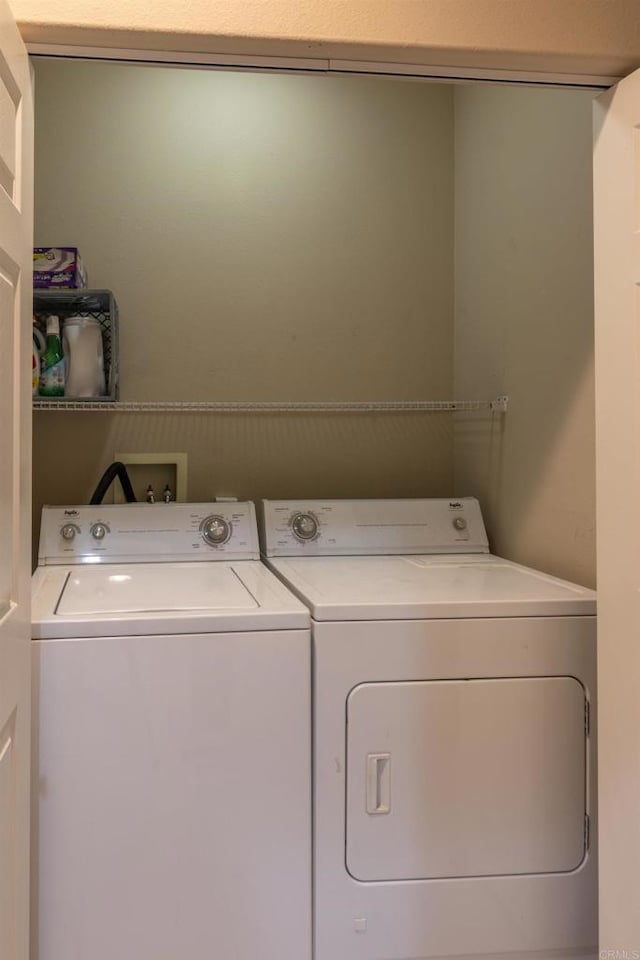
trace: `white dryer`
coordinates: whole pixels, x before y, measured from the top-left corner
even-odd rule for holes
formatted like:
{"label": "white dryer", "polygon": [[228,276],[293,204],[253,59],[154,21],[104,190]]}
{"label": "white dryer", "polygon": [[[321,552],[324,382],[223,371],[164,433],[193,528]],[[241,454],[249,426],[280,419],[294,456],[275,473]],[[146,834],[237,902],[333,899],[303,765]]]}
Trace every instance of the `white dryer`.
{"label": "white dryer", "polygon": [[597,953],[597,879],[595,849],[595,780],[596,600],[594,592],[490,555],[479,505],[474,499],[383,501],[263,501],[264,548],[269,565],[311,610],[314,668],[314,893],[315,960],[415,960],[458,957],[525,958],[592,957]]}
{"label": "white dryer", "polygon": [[43,510],[39,566],[33,577],[34,765],[34,957],[44,960],[139,960],[291,958],[309,960],[311,953],[310,643],[308,610],[259,562],[254,505],[235,503],[56,507]]}

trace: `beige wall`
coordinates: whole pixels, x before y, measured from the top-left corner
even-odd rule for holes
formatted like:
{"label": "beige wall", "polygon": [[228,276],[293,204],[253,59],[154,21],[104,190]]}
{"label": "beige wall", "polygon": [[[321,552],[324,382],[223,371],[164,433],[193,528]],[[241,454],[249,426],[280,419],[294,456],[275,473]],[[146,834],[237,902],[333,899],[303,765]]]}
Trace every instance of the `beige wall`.
{"label": "beige wall", "polygon": [[[339,400],[447,398],[452,392],[453,253],[453,117],[451,88],[384,80],[278,76],[42,61],[36,62],[36,244],[77,244],[83,252],[93,286],[113,288],[121,309],[121,398],[139,400]],[[35,516],[43,502],[84,502],[116,451],[188,452],[189,498],[284,496],[446,495],[451,486],[452,430],[448,415],[410,414],[397,417],[149,415],[40,415],[34,428]]]}
{"label": "beige wall", "polygon": [[455,186],[456,287],[455,388],[459,396],[509,394],[509,412],[505,418],[457,417],[455,450],[455,485],[457,494],[479,495],[496,552],[590,586],[595,583],[595,469],[594,428],[591,164],[591,94],[578,91],[548,91],[493,87],[458,87],[455,100],[456,173]]}
{"label": "beige wall", "polygon": [[451,87],[386,80],[219,72],[36,60],[36,245],[79,245],[94,287],[114,289],[121,313],[121,398],[139,400],[227,400],[414,399],[447,397],[451,390],[453,120]]}
{"label": "beige wall", "polygon": [[10,0],[26,41],[241,54],[319,57],[351,57],[362,60],[527,70],[531,69],[615,75],[624,75],[640,63],[640,27],[637,15],[637,0],[306,0],[302,4],[296,0],[192,0],[186,5],[166,0],[70,0]]}

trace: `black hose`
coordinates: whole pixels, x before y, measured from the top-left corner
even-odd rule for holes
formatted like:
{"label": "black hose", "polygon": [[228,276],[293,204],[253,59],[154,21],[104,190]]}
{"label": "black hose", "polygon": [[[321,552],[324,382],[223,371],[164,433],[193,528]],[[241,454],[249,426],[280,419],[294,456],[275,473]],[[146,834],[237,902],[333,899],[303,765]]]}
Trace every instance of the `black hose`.
{"label": "black hose", "polygon": [[108,466],[101,477],[89,501],[90,505],[97,505],[102,503],[105,494],[111,484],[117,475],[120,482],[127,503],[132,503],[137,501],[131,482],[124,463],[119,461],[115,461]]}

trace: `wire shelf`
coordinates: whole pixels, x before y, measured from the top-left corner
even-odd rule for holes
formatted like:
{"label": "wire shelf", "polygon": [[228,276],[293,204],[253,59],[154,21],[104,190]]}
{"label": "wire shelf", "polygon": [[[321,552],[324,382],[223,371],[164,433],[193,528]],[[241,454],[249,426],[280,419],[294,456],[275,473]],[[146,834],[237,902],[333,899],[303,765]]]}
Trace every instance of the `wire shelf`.
{"label": "wire shelf", "polygon": [[[34,316],[41,332],[45,333],[47,315],[56,314],[62,322],[74,315],[97,320],[101,327],[105,376],[108,392],[97,402],[117,403],[119,394],[119,381],[118,308],[113,293],[109,290],[87,289],[54,289],[38,288],[33,290],[33,300]],[[78,400],[81,404],[86,401]]]}
{"label": "wire shelf", "polygon": [[114,401],[94,399],[55,399],[33,398],[33,410],[68,412],[197,413],[313,413],[438,412],[487,411],[493,413],[507,413],[508,397],[502,396],[492,400],[393,401],[213,401],[156,402]]}

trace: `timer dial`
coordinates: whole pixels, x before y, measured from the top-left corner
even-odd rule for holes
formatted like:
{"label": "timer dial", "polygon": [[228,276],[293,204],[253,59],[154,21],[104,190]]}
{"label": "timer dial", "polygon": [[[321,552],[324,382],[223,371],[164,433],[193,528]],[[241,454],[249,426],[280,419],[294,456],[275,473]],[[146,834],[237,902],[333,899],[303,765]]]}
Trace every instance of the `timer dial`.
{"label": "timer dial", "polygon": [[61,531],[61,535],[64,540],[69,542],[73,541],[78,531],[78,529],[75,524],[67,523],[62,526]]}
{"label": "timer dial", "polygon": [[453,525],[456,530],[461,531],[466,530],[467,526],[467,522],[465,518],[461,517],[456,517],[453,521]]}
{"label": "timer dial", "polygon": [[315,538],[318,534],[319,526],[317,519],[312,514],[300,512],[294,515],[291,520],[291,528],[295,537],[301,541],[309,541]]}
{"label": "timer dial", "polygon": [[225,543],[230,539],[232,531],[232,527],[230,523],[222,517],[217,515],[213,515],[206,518],[203,522],[201,526],[202,535],[205,542],[212,546],[219,546]]}
{"label": "timer dial", "polygon": [[108,530],[107,525],[100,523],[96,523],[91,526],[90,530],[91,534],[95,540],[103,540]]}

